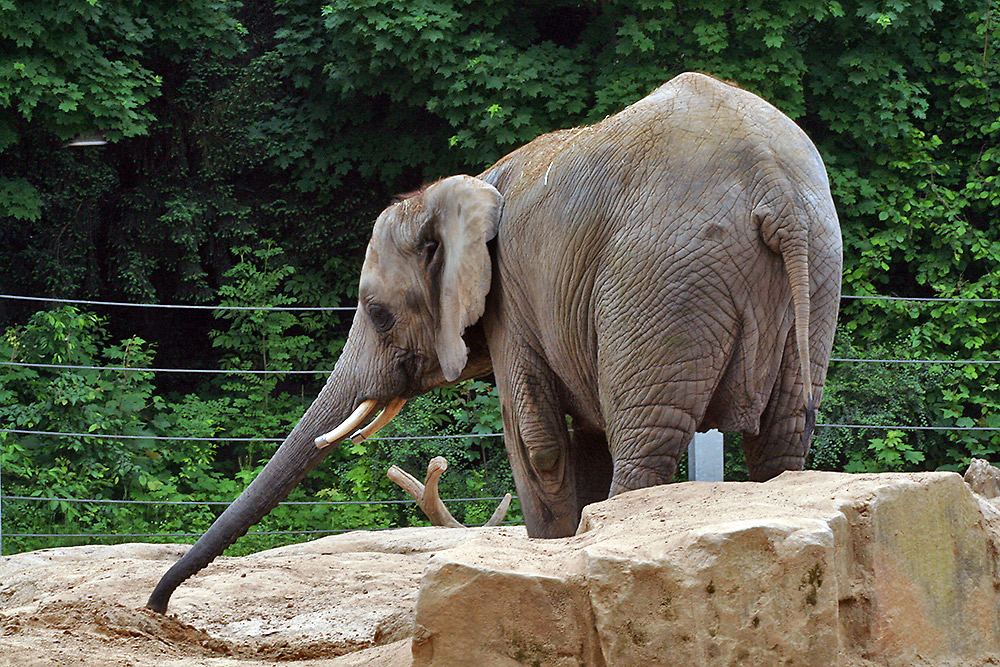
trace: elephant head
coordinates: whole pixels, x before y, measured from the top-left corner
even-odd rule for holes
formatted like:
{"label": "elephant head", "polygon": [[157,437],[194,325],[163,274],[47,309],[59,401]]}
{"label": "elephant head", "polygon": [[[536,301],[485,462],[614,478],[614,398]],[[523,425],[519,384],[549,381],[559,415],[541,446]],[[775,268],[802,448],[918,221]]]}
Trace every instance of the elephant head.
{"label": "elephant head", "polygon": [[387,208],[375,223],[361,273],[358,306],[344,350],[325,386],[260,474],[220,516],[190,550],[161,577],[146,606],[164,613],[171,595],[181,583],[207,565],[279,503],[327,453],[326,444],[335,444],[359,428],[380,409],[382,414],[355,434],[356,438],[369,437],[395,415],[407,399],[446,384],[488,373],[491,365],[481,334],[467,344],[462,334],[483,315],[492,272],[488,243],[496,234],[504,199],[494,187],[471,176],[453,176],[435,183]]}

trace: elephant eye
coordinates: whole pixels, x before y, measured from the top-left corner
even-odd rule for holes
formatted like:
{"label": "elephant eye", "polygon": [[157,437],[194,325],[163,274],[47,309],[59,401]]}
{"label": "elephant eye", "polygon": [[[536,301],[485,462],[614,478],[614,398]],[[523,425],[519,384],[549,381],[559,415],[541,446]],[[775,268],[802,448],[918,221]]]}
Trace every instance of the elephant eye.
{"label": "elephant eye", "polygon": [[439,254],[441,246],[439,241],[432,239],[428,239],[424,241],[423,247],[425,262],[427,266],[434,264],[439,258]]}
{"label": "elephant eye", "polygon": [[386,333],[395,325],[395,317],[386,307],[378,303],[369,303],[366,308],[368,315],[372,322],[376,330],[380,333]]}

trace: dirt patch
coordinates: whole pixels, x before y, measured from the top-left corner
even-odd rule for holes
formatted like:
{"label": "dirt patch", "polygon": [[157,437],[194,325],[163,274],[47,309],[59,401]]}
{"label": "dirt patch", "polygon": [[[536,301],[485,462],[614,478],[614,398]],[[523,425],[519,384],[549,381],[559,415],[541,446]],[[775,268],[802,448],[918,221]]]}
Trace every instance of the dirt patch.
{"label": "dirt patch", "polygon": [[168,616],[160,615],[143,608],[137,609],[103,601],[84,600],[75,602],[58,602],[45,604],[33,613],[18,615],[0,615],[0,638],[27,638],[52,634],[75,638],[79,640],[101,641],[108,645],[126,644],[137,645],[153,644],[163,652],[177,652],[204,656],[233,655],[232,644],[212,638],[208,633]]}
{"label": "dirt patch", "polygon": [[166,616],[145,609],[145,600],[163,572],[186,550],[186,546],[140,544],[52,549],[4,557],[0,562],[0,667],[43,666],[216,667],[286,664],[307,667],[348,667],[354,665],[408,665],[413,609],[423,572],[431,556],[468,538],[473,531],[417,528],[377,533],[359,532],[237,558],[221,558],[177,589]]}

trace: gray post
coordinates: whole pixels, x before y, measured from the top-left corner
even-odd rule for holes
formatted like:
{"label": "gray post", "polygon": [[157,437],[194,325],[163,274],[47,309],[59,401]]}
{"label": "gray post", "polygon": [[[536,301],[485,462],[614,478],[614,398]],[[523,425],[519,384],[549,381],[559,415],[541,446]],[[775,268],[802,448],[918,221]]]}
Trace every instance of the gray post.
{"label": "gray post", "polygon": [[[2,450],[3,452],[2,444],[0,444],[0,559],[3,555],[3,550],[2,545],[3,539],[2,516],[3,516],[2,485]],[[2,443],[2,439],[0,439],[0,443]]]}
{"label": "gray post", "polygon": [[688,472],[689,480],[696,481],[723,481],[724,457],[723,434],[719,431],[714,429],[704,433],[696,433],[688,449]]}

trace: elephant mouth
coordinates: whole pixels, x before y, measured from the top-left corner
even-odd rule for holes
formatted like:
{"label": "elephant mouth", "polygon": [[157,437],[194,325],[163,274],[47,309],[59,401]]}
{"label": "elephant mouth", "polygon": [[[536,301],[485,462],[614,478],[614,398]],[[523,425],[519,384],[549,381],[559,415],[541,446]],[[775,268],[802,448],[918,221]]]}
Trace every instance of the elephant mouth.
{"label": "elephant mouth", "polygon": [[[382,405],[379,412],[380,403],[374,399],[369,399],[362,402],[348,418],[335,429],[317,438],[315,444],[317,448],[324,448],[330,445],[335,445],[349,436],[353,443],[358,444],[371,437],[379,430],[389,423],[399,412],[405,403],[406,399],[396,397]],[[359,428],[376,412],[375,418],[366,426]]]}

